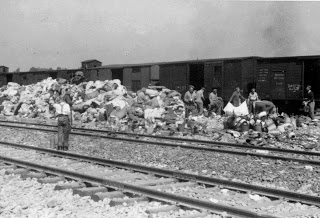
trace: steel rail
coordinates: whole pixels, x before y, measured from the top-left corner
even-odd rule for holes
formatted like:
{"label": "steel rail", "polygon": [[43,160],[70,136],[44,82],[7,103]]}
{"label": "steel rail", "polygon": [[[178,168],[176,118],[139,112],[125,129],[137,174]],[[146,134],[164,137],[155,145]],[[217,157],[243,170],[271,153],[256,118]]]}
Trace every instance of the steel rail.
{"label": "steel rail", "polygon": [[276,198],[283,199],[283,198],[288,200],[298,202],[314,205],[320,206],[320,197],[316,196],[312,196],[279,189],[274,189],[266,187],[231,181],[222,179],[203,176],[175,171],[146,166],[124,162],[94,157],[90,157],[74,153],[68,152],[59,151],[51,149],[42,148],[0,141],[0,144],[22,149],[34,150],[40,152],[47,153],[58,156],[72,158],[93,163],[120,168],[130,169],[130,170],[167,177],[176,178],[183,180],[195,181],[201,184],[204,184],[212,186],[219,186],[231,189],[236,190],[259,194]]}
{"label": "steel rail", "polygon": [[6,157],[0,155],[0,160],[21,166],[43,171],[65,177],[75,179],[79,179],[88,182],[101,184],[103,186],[112,187],[124,191],[142,194],[149,198],[170,201],[170,202],[174,201],[184,205],[189,205],[198,208],[212,211],[213,212],[226,212],[232,215],[244,217],[260,218],[273,218],[274,216],[256,213],[246,210],[234,207],[218,204],[196,199],[172,194],[150,189],[144,187],[136,186],[130,184],[88,175],[75,172],[38,164],[34,163]]}
{"label": "steel rail", "polygon": [[[152,135],[140,134],[121,132],[117,132],[105,130],[100,130],[84,128],[72,128],[73,130],[80,131],[94,132],[99,133],[106,134],[115,134],[131,136],[136,137],[144,137],[149,138],[162,139],[174,141],[188,142],[202,144],[206,144],[214,146],[222,146],[239,148],[244,149],[244,148],[253,149],[272,151],[286,153],[290,153],[300,155],[308,155],[319,156],[320,158],[320,152],[299,151],[291,149],[276,148],[268,147],[258,147],[246,144],[232,143],[227,142],[211,141],[194,139],[180,138],[175,137],[159,136]],[[58,126],[46,124],[28,123],[24,122],[6,121],[0,120],[0,122],[19,124],[32,125],[39,126],[43,126],[48,127],[55,128]],[[0,124],[0,126],[5,126],[7,125]]]}
{"label": "steel rail", "polygon": [[[168,143],[155,141],[141,140],[131,138],[115,137],[104,135],[100,135],[88,133],[80,132],[71,132],[71,134],[83,136],[106,138],[112,140],[117,140],[130,142],[147,144],[152,145],[163,146],[188,149],[213,152],[224,153],[236,155],[247,156],[247,155],[262,158],[277,160],[289,161],[320,166],[320,161],[316,160],[312,160],[299,158],[288,157],[273,155],[264,154],[245,151],[245,152],[241,151],[227,150],[226,149],[212,148],[197,146],[178,144]],[[56,132],[56,130],[39,128],[26,126],[16,126],[10,125],[0,124],[0,126],[4,126],[14,128],[18,128],[34,130],[40,131],[51,132]],[[259,147],[254,147],[255,150],[263,150]],[[311,152],[307,155],[313,155],[318,153]],[[305,153],[300,155],[306,155]]]}

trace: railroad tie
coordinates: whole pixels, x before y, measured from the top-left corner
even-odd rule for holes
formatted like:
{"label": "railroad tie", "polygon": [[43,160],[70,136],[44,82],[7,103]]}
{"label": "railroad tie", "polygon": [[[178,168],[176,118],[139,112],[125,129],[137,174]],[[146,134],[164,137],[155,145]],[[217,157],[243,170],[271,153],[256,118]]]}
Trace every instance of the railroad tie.
{"label": "railroad tie", "polygon": [[7,165],[3,164],[3,166],[1,163],[0,168],[0,170],[4,169],[7,170],[11,170],[16,169],[16,166],[14,165]]}
{"label": "railroad tie", "polygon": [[111,206],[124,205],[122,204],[128,205],[132,205],[136,203],[137,202],[148,202],[149,200],[148,198],[144,197],[136,197],[134,198],[126,198],[128,199],[118,198],[112,199],[109,204]]}
{"label": "railroad tie", "polygon": [[85,187],[83,188],[73,189],[73,193],[74,195],[77,194],[80,196],[91,196],[95,194],[95,193],[102,192],[108,192],[108,189],[104,187]]}
{"label": "railroad tie", "polygon": [[54,190],[58,190],[73,189],[77,189],[86,187],[87,186],[83,183],[79,182],[73,182],[71,183],[59,184],[55,186]]}
{"label": "railroad tie", "polygon": [[146,210],[146,213],[149,214],[156,214],[166,212],[174,211],[178,211],[179,209],[180,208],[174,205],[169,205],[167,206],[163,206],[155,208],[149,209]]}
{"label": "railroad tie", "polygon": [[41,183],[56,183],[60,181],[64,181],[66,179],[63,177],[49,177],[45,178],[42,178],[38,179],[38,182]]}
{"label": "railroad tie", "polygon": [[104,199],[107,198],[111,199],[116,198],[122,198],[126,196],[123,192],[119,191],[113,191],[111,192],[100,192],[96,193],[91,196],[91,199],[95,201],[99,201]]}
{"label": "railroad tie", "polygon": [[5,174],[7,175],[11,174],[18,175],[28,174],[30,171],[24,168],[21,168],[17,169],[10,169],[6,170]]}
{"label": "railroad tie", "polygon": [[36,179],[42,178],[46,178],[47,176],[45,173],[41,172],[29,172],[31,173],[23,174],[21,176],[22,179],[31,178],[38,178]]}

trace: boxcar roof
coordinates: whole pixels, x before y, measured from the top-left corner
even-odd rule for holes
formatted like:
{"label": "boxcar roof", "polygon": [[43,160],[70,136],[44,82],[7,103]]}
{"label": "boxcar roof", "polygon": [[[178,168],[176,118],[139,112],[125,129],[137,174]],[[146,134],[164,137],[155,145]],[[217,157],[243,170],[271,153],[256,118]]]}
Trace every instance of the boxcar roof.
{"label": "boxcar roof", "polygon": [[116,68],[135,67],[143,67],[157,65],[179,64],[190,63],[195,63],[209,62],[220,61],[237,60],[241,60],[255,58],[260,58],[262,57],[254,56],[249,56],[247,57],[241,57],[225,58],[207,59],[185,60],[183,61],[159,62],[144,63],[138,64],[120,64],[104,65],[99,67],[95,67],[95,69],[108,68]]}

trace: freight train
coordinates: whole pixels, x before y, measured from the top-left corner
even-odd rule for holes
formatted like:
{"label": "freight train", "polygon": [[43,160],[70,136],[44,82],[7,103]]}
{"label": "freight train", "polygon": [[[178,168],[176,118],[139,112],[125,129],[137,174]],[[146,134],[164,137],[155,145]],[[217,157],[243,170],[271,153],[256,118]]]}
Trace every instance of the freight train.
{"label": "freight train", "polygon": [[[217,88],[219,97],[220,96],[227,102],[236,87],[240,87],[245,97],[247,96],[251,88],[255,87],[261,99],[268,99],[275,102],[283,110],[289,110],[300,106],[302,98],[305,93],[305,85],[312,85],[316,100],[320,100],[320,90],[317,86],[320,81],[320,56],[301,56],[279,57],[262,57],[252,56],[250,57],[227,58],[192,60],[169,62],[117,65],[110,65],[102,66],[102,62],[95,60],[82,61],[81,69],[88,80],[102,80],[119,79],[128,90],[136,91],[151,84],[165,86],[170,89],[177,90],[183,94],[187,90],[189,85],[194,85],[197,90],[205,86],[207,98],[212,88]],[[10,82],[14,82],[25,85],[37,82],[48,77],[71,79],[79,69],[71,69],[47,71],[21,72],[10,72],[2,66],[0,69],[4,69],[0,76],[0,85],[4,85]]]}

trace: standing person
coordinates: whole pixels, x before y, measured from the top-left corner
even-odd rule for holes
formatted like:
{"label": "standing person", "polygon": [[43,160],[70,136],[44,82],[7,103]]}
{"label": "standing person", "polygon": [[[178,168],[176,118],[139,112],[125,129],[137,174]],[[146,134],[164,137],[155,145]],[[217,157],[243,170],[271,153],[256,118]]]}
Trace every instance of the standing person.
{"label": "standing person", "polygon": [[233,93],[229,101],[229,102],[233,104],[234,107],[236,107],[240,106],[241,102],[242,99],[243,101],[246,100],[241,94],[240,92],[240,88],[238,86]]}
{"label": "standing person", "polygon": [[203,94],[205,90],[205,89],[203,86],[201,89],[196,92],[196,96],[197,96],[195,101],[197,105],[198,114],[201,115],[203,114],[203,103],[205,99],[204,98],[204,94]]}
{"label": "standing person", "polygon": [[194,86],[190,85],[189,87],[189,91],[186,92],[184,96],[185,107],[186,109],[185,113],[185,117],[188,118],[191,111],[192,113],[196,108],[195,102],[194,101],[196,98],[197,97],[195,92],[194,90]]}
{"label": "standing person", "polygon": [[314,111],[315,105],[315,101],[313,92],[311,90],[311,85],[309,85],[306,87],[307,93],[307,104],[309,107],[309,114],[313,122],[314,121],[318,121],[319,120],[315,119]]}
{"label": "standing person", "polygon": [[221,97],[218,97],[217,93],[217,89],[215,88],[213,88],[211,93],[209,95],[209,102],[210,100],[209,110],[212,111],[218,115],[221,115],[221,110],[223,107],[223,101]]}
{"label": "standing person", "polygon": [[72,106],[73,104],[72,99],[69,88],[67,88],[66,90],[65,88],[65,93],[63,97],[63,101],[67,103],[70,107],[71,108],[70,113],[70,121],[72,127],[72,117],[73,119],[72,112]]}
{"label": "standing person", "polygon": [[249,113],[255,114],[254,113],[254,102],[255,102],[259,99],[258,96],[257,92],[256,92],[255,88],[252,88],[250,93],[249,94],[248,99]]}
{"label": "standing person", "polygon": [[68,144],[70,129],[70,118],[69,120],[70,112],[70,107],[61,97],[57,97],[56,101],[57,103],[53,105],[54,108],[58,118],[58,150],[62,150],[67,151],[68,149]]}

